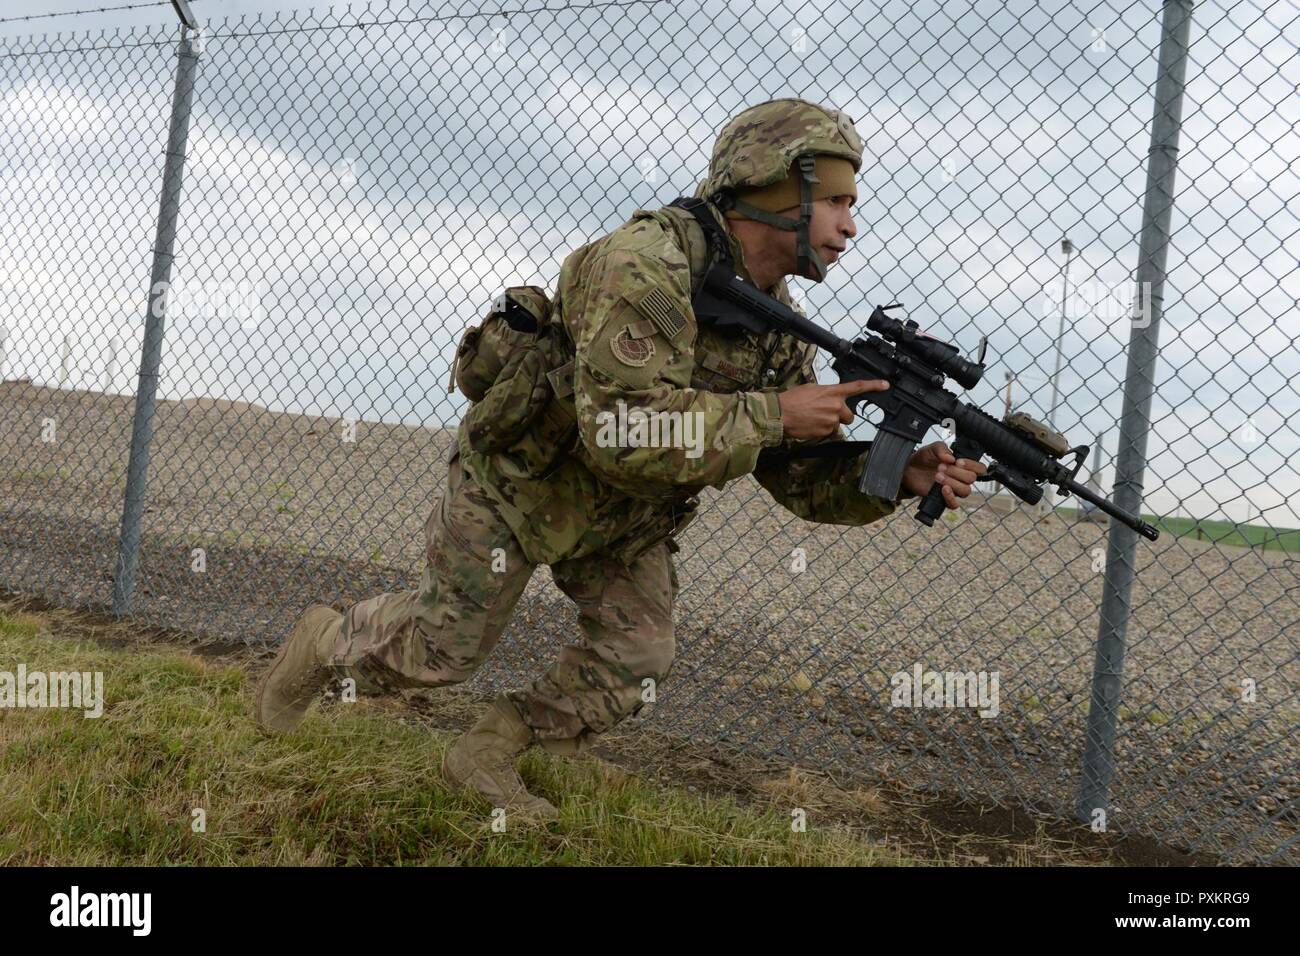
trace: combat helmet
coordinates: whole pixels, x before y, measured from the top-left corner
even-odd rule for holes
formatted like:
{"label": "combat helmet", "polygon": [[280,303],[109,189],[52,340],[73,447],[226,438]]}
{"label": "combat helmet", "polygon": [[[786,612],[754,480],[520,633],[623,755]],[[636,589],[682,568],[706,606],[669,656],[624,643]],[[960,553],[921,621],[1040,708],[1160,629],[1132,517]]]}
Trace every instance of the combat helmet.
{"label": "combat helmet", "polygon": [[[861,168],[864,145],[850,117],[843,112],[793,97],[768,101],[746,109],[728,121],[719,134],[712,153],[708,176],[697,188],[695,196],[712,202],[721,210],[733,209],[742,215],[780,229],[796,231],[799,274],[819,282],[825,279],[827,265],[810,245],[809,229],[812,213],[812,185],[819,182],[815,172],[815,156],[828,155],[847,160],[856,174]],[[792,166],[797,166],[800,176],[800,217],[796,221],[759,208],[738,198],[737,190],[759,188],[781,182],[789,176]]]}

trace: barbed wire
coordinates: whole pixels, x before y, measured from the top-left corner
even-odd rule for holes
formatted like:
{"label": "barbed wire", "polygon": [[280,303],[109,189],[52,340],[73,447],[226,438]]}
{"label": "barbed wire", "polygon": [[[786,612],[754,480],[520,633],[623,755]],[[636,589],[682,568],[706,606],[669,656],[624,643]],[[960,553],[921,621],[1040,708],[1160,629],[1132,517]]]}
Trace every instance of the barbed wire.
{"label": "barbed wire", "polygon": [[[571,9],[592,9],[619,8],[641,5],[655,6],[673,2],[673,0],[608,0],[598,3],[566,3],[528,8],[518,8],[444,14],[384,20],[361,21],[305,28],[239,33],[214,34],[210,36],[233,37],[271,35],[324,29],[425,22],[438,22],[454,20],[551,12],[559,12]],[[0,18],[0,24],[49,18],[164,6],[171,6],[171,0],[149,0],[145,2],[131,3],[115,6]]]}
{"label": "barbed wire", "polygon": [[83,52],[94,52],[146,47],[172,47],[177,42],[173,37],[165,40],[155,41],[145,41],[134,43],[108,44],[54,49],[24,51],[15,53],[0,54],[0,59],[14,59],[22,57]]}
{"label": "barbed wire", "polygon": [[[563,11],[630,7],[639,5],[656,6],[671,4],[674,0],[607,0],[596,3],[567,3],[529,8],[514,8],[483,11],[394,18],[255,31],[205,33],[205,40],[261,37],[406,24],[443,22],[478,18],[509,17],[519,14],[532,14]],[[176,41],[170,39],[159,41],[146,41],[138,43],[110,44],[0,54],[0,60],[44,54],[107,51],[148,46],[170,46]],[[121,7],[88,9],[57,14],[46,14],[0,19],[0,23],[44,17],[145,7],[169,5],[171,0],[126,5]]]}
{"label": "barbed wire", "polygon": [[558,5],[445,14],[426,16],[399,17],[347,23],[330,24],[274,30],[216,33],[209,34],[208,39],[227,38],[239,38],[312,32],[337,29],[352,29],[364,27],[453,21],[479,18],[508,17],[520,14],[533,14],[571,10],[594,10],[608,8],[620,8],[642,5],[654,6],[672,4],[675,0],[606,0],[598,3],[562,3]]}
{"label": "barbed wire", "polygon": [[[149,0],[149,2],[139,2],[110,7],[94,8],[85,8],[78,10],[65,11],[0,18],[0,23],[18,22],[66,16],[76,16],[91,13],[113,12],[117,11],[171,5],[171,0]],[[198,2],[198,0],[191,0],[191,2]]]}

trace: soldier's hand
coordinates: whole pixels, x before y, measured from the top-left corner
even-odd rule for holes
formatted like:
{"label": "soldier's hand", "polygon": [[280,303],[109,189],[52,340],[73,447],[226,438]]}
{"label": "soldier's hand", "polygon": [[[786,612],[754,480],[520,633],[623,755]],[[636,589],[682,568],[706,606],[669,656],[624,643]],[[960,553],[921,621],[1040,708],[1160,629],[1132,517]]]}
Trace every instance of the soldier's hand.
{"label": "soldier's hand", "polygon": [[852,423],[854,417],[845,400],[859,393],[884,391],[890,386],[886,380],[865,380],[832,385],[808,384],[796,386],[780,393],[779,398],[785,437],[803,440],[821,439],[834,434],[839,425]]}
{"label": "soldier's hand", "polygon": [[979,461],[967,459],[957,459],[944,442],[936,442],[917,450],[910,458],[905,469],[902,482],[903,496],[925,496],[936,482],[942,486],[942,493],[947,509],[959,508],[959,499],[969,496],[976,478],[987,473],[988,467]]}

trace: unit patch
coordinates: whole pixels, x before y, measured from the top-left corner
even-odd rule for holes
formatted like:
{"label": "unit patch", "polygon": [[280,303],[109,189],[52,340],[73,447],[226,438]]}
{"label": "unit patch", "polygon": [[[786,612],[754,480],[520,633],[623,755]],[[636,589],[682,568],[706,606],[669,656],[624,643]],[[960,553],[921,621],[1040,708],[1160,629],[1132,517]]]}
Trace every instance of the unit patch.
{"label": "unit patch", "polygon": [[638,367],[645,366],[655,352],[653,341],[648,337],[633,338],[633,328],[629,325],[622,328],[610,341],[610,348],[615,357],[622,363],[629,366]]}

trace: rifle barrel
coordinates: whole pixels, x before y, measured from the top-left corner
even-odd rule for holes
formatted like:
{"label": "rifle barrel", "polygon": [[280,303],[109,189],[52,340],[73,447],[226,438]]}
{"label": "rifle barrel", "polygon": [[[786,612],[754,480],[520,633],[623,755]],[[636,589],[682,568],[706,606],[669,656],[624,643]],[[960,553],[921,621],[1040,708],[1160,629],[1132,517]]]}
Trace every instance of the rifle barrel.
{"label": "rifle barrel", "polygon": [[1121,510],[1105,498],[1095,493],[1086,487],[1072,480],[1068,480],[1061,483],[1060,487],[1066,489],[1078,497],[1095,505],[1104,512],[1129,527],[1148,540],[1154,541],[1158,539],[1159,531],[1152,525]]}

